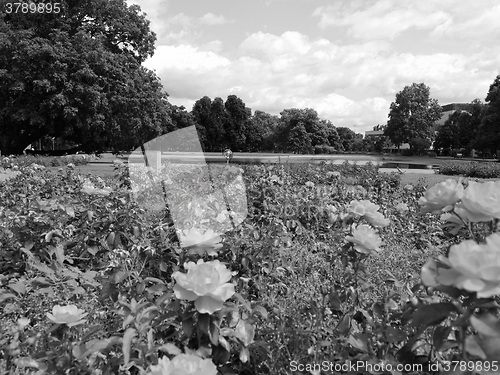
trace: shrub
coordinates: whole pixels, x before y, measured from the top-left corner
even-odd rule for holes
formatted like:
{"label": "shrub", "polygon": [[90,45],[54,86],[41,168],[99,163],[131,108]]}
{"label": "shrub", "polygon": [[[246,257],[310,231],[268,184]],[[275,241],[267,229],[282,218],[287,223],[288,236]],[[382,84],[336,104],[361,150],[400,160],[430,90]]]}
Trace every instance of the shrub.
{"label": "shrub", "polygon": [[314,154],[325,154],[325,148],[328,146],[320,145],[315,145],[314,148]]}
{"label": "shrub", "polygon": [[472,162],[468,163],[458,162],[450,162],[444,164],[439,167],[438,173],[446,175],[461,175],[465,177],[482,178],[500,178],[500,164],[493,162]]}

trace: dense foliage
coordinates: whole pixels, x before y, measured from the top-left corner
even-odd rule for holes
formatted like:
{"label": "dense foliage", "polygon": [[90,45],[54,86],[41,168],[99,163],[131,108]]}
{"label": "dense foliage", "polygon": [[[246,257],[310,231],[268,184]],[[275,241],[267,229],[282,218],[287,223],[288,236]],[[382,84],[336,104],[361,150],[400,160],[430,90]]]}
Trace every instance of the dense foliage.
{"label": "dense foliage", "polygon": [[389,120],[384,134],[396,145],[400,145],[403,143],[409,143],[411,149],[415,149],[418,154],[428,149],[431,144],[433,137],[431,130],[435,122],[440,119],[442,110],[437,101],[430,97],[430,88],[423,83],[418,84],[414,83],[410,86],[405,86],[403,90],[397,93],[395,101],[391,103],[389,115]]}
{"label": "dense foliage", "polygon": [[0,13],[0,152],[5,155],[22,153],[25,147],[44,136],[60,137],[80,144],[82,149],[88,151],[111,149],[123,150],[132,148],[162,133],[172,129],[168,103],[159,80],[153,72],[144,68],[141,63],[154,52],[155,35],[149,30],[149,23],[137,5],[128,6],[124,0],[99,0],[69,1],[61,0],[61,13]]}
{"label": "dense foliage", "polygon": [[495,155],[500,148],[500,95],[498,94],[500,89],[500,76],[497,76],[495,80],[490,86],[489,91],[486,97],[486,104],[477,99],[473,100],[470,104],[468,109],[458,110],[451,114],[443,126],[438,131],[435,144],[435,149],[442,149],[445,155],[449,155],[454,151],[463,153],[467,155],[471,155],[473,149],[479,154],[487,156]]}
{"label": "dense foliage", "polygon": [[[71,164],[56,171],[36,165],[17,167],[21,174],[1,184],[0,195],[0,306],[2,310],[0,341],[0,372],[99,374],[167,374],[188,365],[206,374],[253,374],[320,373],[322,361],[344,367],[359,361],[366,366],[355,374],[387,373],[380,366],[406,365],[404,374],[420,374],[449,369],[454,360],[467,360],[480,370],[498,361],[498,323],[492,313],[498,308],[488,289],[483,286],[477,299],[471,283],[439,285],[445,264],[425,260],[430,257],[455,251],[454,246],[472,233],[477,240],[495,241],[489,234],[498,229],[500,206],[488,204],[484,197],[499,195],[495,186],[470,183],[465,192],[460,182],[448,181],[426,192],[423,186],[400,186],[400,175],[381,173],[373,166],[323,164],[315,165],[242,166],[248,212],[244,223],[221,237],[194,229],[183,235],[172,222],[172,205],[153,211],[141,202],[152,198],[147,186],[132,193],[128,168],[117,163],[115,179],[104,180],[76,173]],[[196,165],[184,171],[179,165],[166,183],[187,186],[176,195],[210,197],[210,192],[197,189],[225,189],[228,202],[240,196],[239,167],[213,166],[212,182]],[[192,199],[187,208],[204,223],[222,224],[229,213],[215,201]],[[235,179],[236,184],[218,184],[214,176]],[[481,211],[480,220],[491,220],[483,226],[476,220]],[[441,210],[448,213],[440,219],[434,215]],[[454,210],[463,222],[452,220]],[[419,278],[422,265],[424,269],[424,284]],[[452,207],[461,199],[460,207]]]}
{"label": "dense foliage", "polygon": [[474,162],[468,163],[454,162],[451,162],[440,165],[438,172],[445,175],[458,175],[467,177],[482,178],[500,178],[500,163],[490,162]]}

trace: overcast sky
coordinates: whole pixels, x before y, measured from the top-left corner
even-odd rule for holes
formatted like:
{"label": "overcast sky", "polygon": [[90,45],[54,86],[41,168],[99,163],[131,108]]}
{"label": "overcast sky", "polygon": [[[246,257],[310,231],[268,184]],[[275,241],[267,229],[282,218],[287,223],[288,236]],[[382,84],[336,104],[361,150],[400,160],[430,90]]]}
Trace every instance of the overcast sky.
{"label": "overcast sky", "polygon": [[454,102],[469,102],[476,98],[485,99],[489,86],[500,72],[500,2],[496,0],[407,0],[127,0],[129,4],[138,4],[147,15],[157,39],[155,55],[144,64],[156,71],[170,97],[170,102],[191,109],[194,102],[204,96],[225,98],[232,93],[240,97],[252,111],[259,110],[278,115],[285,108],[314,108],[320,117],[332,121],[335,126],[345,126],[362,133],[376,125],[386,123],[390,104],[406,85],[423,82],[431,88],[431,95],[442,105]]}

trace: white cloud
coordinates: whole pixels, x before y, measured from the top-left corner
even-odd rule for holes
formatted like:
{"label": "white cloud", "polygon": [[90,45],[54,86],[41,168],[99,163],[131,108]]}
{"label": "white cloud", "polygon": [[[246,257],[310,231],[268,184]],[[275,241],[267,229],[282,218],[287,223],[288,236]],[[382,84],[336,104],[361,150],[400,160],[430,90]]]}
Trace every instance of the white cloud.
{"label": "white cloud", "polygon": [[[477,97],[483,99],[500,66],[500,48],[470,55],[437,53],[424,55],[396,52],[385,42],[365,42],[346,46],[333,43],[325,39],[312,39],[297,32],[286,32],[280,35],[258,32],[248,36],[241,44],[239,54],[229,58],[223,55],[222,50],[206,50],[188,45],[170,46],[159,46],[154,57],[145,63],[150,68],[155,68],[171,98],[172,103],[185,105],[189,110],[195,101],[206,95],[212,98],[219,96],[225,99],[230,93],[236,93],[250,108],[276,114],[287,108],[314,108],[322,118],[330,120],[337,126],[350,126],[359,133],[386,122],[390,104],[395,98],[395,94],[411,83],[425,82],[431,89],[431,96],[438,99],[443,104],[454,101],[470,101]],[[214,41],[213,46],[218,46],[220,41]]]}
{"label": "white cloud", "polygon": [[213,26],[217,25],[221,25],[229,23],[229,21],[225,19],[226,18],[222,15],[216,15],[212,13],[206,13],[201,17],[199,18],[199,22],[204,25]]}
{"label": "white cloud", "polygon": [[145,62],[145,66],[151,69],[155,69],[159,71],[164,70],[194,71],[198,73],[202,73],[230,65],[230,61],[227,59],[211,51],[202,51],[195,47],[187,45],[181,45],[177,46],[161,46],[157,48],[154,56]]}
{"label": "white cloud", "polygon": [[459,41],[466,39],[489,38],[500,35],[500,6],[497,0],[486,0],[471,2],[459,2],[451,0],[433,0],[404,2],[397,0],[381,0],[377,1],[363,0],[341,0],[331,5],[317,7],[311,15],[319,19],[318,26],[323,29],[332,28],[344,28],[348,35],[358,39],[370,40],[379,39],[392,39],[411,29],[418,29],[429,30],[431,36],[446,36],[453,40]]}
{"label": "white cloud", "polygon": [[347,27],[348,34],[358,39],[364,39],[368,40],[379,39],[392,39],[410,28],[433,29],[449,22],[450,16],[447,12],[439,10],[432,10],[422,7],[416,6],[416,2],[402,2],[394,0],[384,0],[370,3],[360,1],[342,2],[335,3],[334,5],[322,6],[318,8],[313,12],[313,16],[319,17],[319,26],[322,28],[335,27]]}

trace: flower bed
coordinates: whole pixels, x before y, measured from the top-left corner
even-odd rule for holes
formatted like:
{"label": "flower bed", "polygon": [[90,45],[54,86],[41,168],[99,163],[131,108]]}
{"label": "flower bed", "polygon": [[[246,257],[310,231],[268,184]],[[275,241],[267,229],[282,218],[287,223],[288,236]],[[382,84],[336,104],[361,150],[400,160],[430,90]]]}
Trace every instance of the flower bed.
{"label": "flower bed", "polygon": [[[20,174],[0,184],[0,373],[167,374],[182,370],[194,374],[238,374],[345,373],[356,363],[355,374],[390,373],[390,369],[413,375],[448,370],[453,361],[474,371],[498,371],[498,287],[500,182],[481,184],[446,181],[428,190],[418,185],[401,185],[399,174],[379,174],[375,166],[329,165],[244,166],[242,170],[226,166],[213,167],[208,177],[200,169],[170,167],[169,177],[150,175],[143,186],[137,173],[118,163],[114,180],[80,176],[71,165],[54,174],[36,166],[18,167]],[[157,188],[163,180],[167,191]]]}

